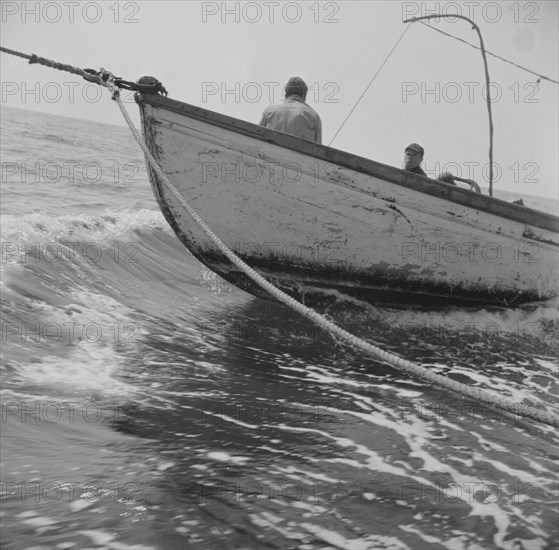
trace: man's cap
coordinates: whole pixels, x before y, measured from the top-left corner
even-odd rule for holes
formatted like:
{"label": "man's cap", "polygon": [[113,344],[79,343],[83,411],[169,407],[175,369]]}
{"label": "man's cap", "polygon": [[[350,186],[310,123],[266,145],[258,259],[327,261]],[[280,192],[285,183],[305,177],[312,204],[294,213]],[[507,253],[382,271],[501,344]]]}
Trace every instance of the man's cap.
{"label": "man's cap", "polygon": [[424,148],[420,145],[416,143],[413,143],[409,145],[404,149],[406,150],[410,149],[415,151],[419,153],[422,157],[424,154]]}
{"label": "man's cap", "polygon": [[300,95],[304,95],[308,90],[306,83],[299,77],[295,76],[290,78],[287,83],[285,87],[286,95],[289,95],[289,92],[294,93]]}

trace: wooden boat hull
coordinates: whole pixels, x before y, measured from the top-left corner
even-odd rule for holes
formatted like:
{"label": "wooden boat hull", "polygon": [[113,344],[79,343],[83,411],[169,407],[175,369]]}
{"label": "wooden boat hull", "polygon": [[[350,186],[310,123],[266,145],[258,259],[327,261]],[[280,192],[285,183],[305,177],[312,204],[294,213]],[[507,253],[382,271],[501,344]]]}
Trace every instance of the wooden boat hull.
{"label": "wooden boat hull", "polygon": [[[559,219],[554,216],[465,190],[288,135],[152,94],[138,94],[144,137],[153,155],[173,184],[213,230],[239,256],[282,290],[308,303],[319,297],[334,296],[339,292],[371,301],[393,301],[514,304],[551,298],[558,294]],[[199,261],[232,284],[261,297],[265,293],[226,259],[197,225],[148,165],[152,187],[162,212],[181,241]]]}

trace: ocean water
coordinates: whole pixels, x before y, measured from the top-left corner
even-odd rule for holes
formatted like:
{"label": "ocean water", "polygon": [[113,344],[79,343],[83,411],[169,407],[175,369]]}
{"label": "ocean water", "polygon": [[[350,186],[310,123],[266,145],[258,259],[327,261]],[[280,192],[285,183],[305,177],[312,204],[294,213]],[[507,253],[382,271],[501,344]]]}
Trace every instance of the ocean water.
{"label": "ocean water", "polygon": [[[450,549],[557,549],[559,489],[557,472],[558,436],[554,428],[497,411],[408,376],[338,342],[284,306],[250,296],[218,279],[187,252],[166,224],[152,196],[141,152],[125,128],[13,109],[2,109],[2,399],[1,542],[4,549],[301,549]],[[363,339],[450,377],[530,406],[558,412],[557,300],[513,308],[470,309],[384,308],[351,301],[331,305],[326,314]],[[556,212],[557,202],[523,195],[526,205]]]}

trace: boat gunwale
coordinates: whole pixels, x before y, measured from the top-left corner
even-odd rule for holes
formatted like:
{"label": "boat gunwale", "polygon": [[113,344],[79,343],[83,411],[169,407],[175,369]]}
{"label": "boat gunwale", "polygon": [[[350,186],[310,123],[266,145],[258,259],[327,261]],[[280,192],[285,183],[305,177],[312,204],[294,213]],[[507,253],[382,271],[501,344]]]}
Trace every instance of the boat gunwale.
{"label": "boat gunwale", "polygon": [[142,103],[164,109],[238,133],[303,154],[401,186],[470,208],[480,210],[513,221],[553,232],[559,234],[559,217],[554,215],[500,199],[461,188],[343,151],[277,131],[249,122],[155,94],[146,94],[136,93],[135,98],[140,107]]}

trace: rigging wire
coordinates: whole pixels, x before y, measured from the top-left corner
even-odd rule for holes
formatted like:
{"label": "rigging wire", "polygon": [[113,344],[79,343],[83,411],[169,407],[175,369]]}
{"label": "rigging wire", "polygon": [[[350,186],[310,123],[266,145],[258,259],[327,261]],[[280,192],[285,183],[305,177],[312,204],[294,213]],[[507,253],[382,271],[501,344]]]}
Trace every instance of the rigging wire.
{"label": "rigging wire", "polygon": [[[538,77],[538,84],[541,79],[557,84],[559,84],[559,81],[553,79],[540,74],[536,72],[515,63],[491,52],[485,49],[485,53],[490,55],[504,62],[512,65],[518,68],[534,75]],[[455,39],[475,49],[481,50],[478,46],[472,44],[465,40],[455,36],[442,30],[432,26],[422,21],[418,21],[428,27],[442,34]]]}
{"label": "rigging wire", "polygon": [[410,26],[408,25],[402,33],[375,74],[370,81],[363,92],[354,105],[342,123],[329,143],[328,146],[330,146],[337,136],[362,99],[392,54],[408,30],[409,30]]}

